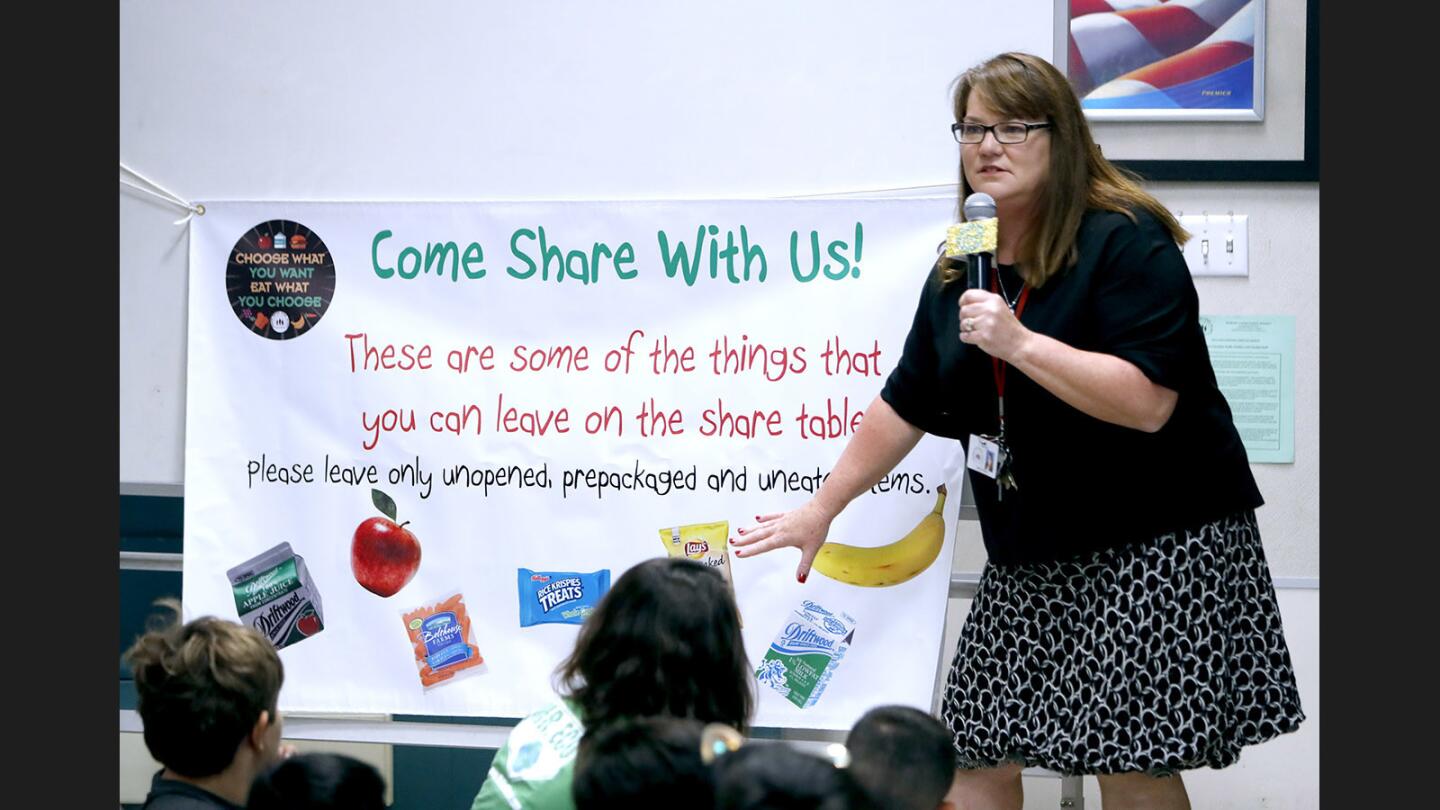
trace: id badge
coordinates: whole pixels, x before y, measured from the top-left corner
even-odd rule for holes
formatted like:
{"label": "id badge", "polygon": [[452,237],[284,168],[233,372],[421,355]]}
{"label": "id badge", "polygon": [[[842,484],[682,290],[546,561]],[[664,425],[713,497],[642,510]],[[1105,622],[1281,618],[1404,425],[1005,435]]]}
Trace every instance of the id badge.
{"label": "id badge", "polygon": [[1003,463],[1003,448],[992,438],[971,434],[968,448],[967,467],[981,474],[994,479],[997,475]]}

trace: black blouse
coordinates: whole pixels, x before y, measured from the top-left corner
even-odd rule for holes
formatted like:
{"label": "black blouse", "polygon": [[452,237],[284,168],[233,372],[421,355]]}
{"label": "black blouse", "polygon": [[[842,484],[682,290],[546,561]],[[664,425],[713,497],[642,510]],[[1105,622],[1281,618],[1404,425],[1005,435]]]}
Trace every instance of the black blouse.
{"label": "black blouse", "polygon": [[[1229,408],[1218,387],[1199,322],[1197,293],[1181,252],[1163,226],[1149,212],[1136,211],[1137,223],[1120,213],[1092,210],[1084,216],[1077,237],[1078,262],[1030,293],[1020,320],[1026,327],[1078,349],[1115,355],[1135,365],[1151,380],[1180,394],[1172,416],[1162,429],[1153,434],[1097,420],[1068,405],[1011,366],[1006,372],[1006,441],[1012,449],[1017,487],[997,501],[995,480],[970,471],[988,558],[995,564],[1051,561],[1137,541],[1222,518],[1263,504]],[[969,435],[998,432],[997,396],[990,355],[958,339],[958,299],[965,289],[963,278],[941,286],[938,263],[927,279],[902,356],[880,394],[904,420],[927,432],[968,442]],[[1012,299],[1022,283],[1011,267],[1000,266],[1001,277]]]}

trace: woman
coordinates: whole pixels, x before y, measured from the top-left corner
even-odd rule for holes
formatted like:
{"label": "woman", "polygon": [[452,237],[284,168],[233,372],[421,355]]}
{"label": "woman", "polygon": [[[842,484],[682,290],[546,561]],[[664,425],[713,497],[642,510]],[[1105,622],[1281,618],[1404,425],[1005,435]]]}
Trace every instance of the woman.
{"label": "woman", "polygon": [[952,729],[960,768],[956,791],[961,807],[1020,808],[1020,769],[1028,765],[1099,777],[1105,807],[1188,808],[1180,769],[1233,764],[1241,748],[1293,730],[1304,719],[1252,510],[1263,503],[1212,368],[1198,320],[1198,298],[1177,243],[1188,237],[1165,207],[1101,157],[1067,79],[1042,58],[1007,52],[961,74],[954,93],[955,137],[961,144],[960,198],[982,191],[994,198],[999,229],[995,276],[986,289],[965,289],[963,264],[942,259],[927,281],[901,359],[820,491],[799,510],[760,517],[734,543],[739,558],[790,545],[800,549],[802,583],[835,515],[898,463],[927,431],[997,452],[998,467],[988,474],[978,462],[970,474],[988,558],[949,673],[942,716]]}
{"label": "woman", "polygon": [[649,559],[624,572],[581,627],[573,651],[558,667],[560,699],[522,720],[497,753],[486,780],[473,803],[472,810],[574,808],[571,794],[574,762],[581,736],[627,718],[666,716],[722,723],[744,730],[753,710],[752,674],[742,640],[738,611],[728,585],[717,571],[686,558]]}

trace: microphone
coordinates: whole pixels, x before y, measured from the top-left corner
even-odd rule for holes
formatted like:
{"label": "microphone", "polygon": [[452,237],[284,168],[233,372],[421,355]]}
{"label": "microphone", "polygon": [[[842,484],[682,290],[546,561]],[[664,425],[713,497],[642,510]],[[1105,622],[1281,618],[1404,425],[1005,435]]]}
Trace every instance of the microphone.
{"label": "microphone", "polygon": [[968,264],[967,288],[978,289],[988,289],[990,276],[993,271],[994,253],[997,249],[998,235],[995,202],[991,196],[982,192],[976,192],[967,197],[963,204],[964,222],[955,224],[947,228],[946,255],[952,257],[966,255]]}

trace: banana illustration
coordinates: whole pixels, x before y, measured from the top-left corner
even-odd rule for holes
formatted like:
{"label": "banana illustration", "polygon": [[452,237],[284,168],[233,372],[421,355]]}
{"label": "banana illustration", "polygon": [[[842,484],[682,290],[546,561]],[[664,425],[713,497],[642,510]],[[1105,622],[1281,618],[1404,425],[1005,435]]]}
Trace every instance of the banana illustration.
{"label": "banana illustration", "polygon": [[943,545],[945,527],[942,512],[946,497],[946,488],[943,484],[938,487],[937,500],[932,511],[924,516],[906,535],[889,544],[875,547],[860,547],[839,543],[827,542],[820,548],[812,567],[827,577],[857,586],[878,587],[895,585],[909,580],[928,568],[938,556]]}

